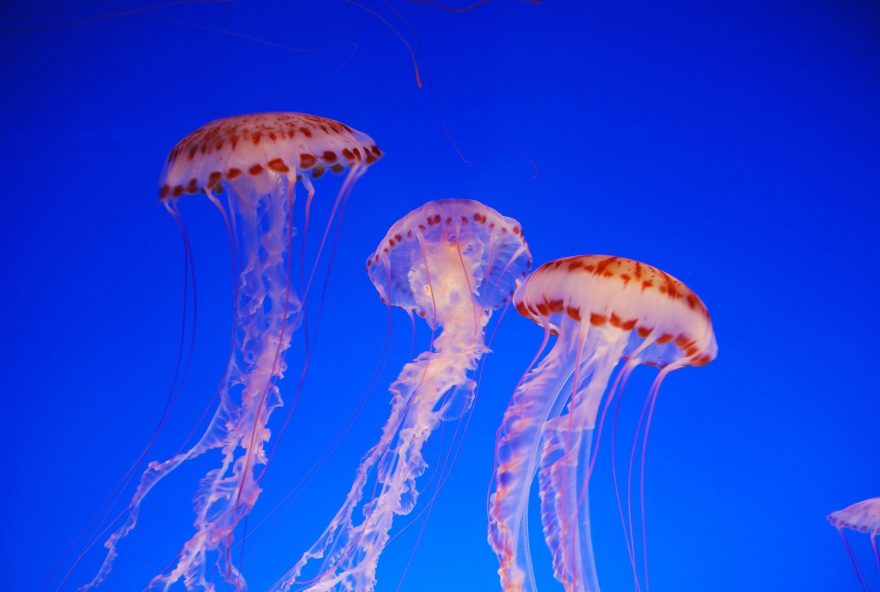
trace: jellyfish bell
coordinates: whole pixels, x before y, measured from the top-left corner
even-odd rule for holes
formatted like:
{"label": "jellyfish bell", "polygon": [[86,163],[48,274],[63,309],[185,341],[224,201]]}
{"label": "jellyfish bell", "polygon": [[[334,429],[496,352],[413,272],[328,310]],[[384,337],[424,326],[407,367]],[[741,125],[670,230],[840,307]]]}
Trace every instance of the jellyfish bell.
{"label": "jellyfish bell", "polygon": [[367,260],[367,271],[383,302],[423,317],[431,328],[443,327],[446,335],[458,330],[473,331],[473,318],[476,313],[487,322],[493,310],[509,302],[530,261],[530,255],[519,224],[476,201],[463,199],[449,199],[429,202],[394,224],[378,248]]}
{"label": "jellyfish bell", "polygon": [[[599,586],[592,552],[586,490],[596,453],[591,448],[594,429],[599,421],[597,440],[611,399],[621,390],[633,368],[641,364],[657,366],[661,369],[651,388],[640,423],[645,422],[643,447],[660,383],[669,372],[686,365],[701,366],[716,358],[717,346],[709,315],[703,302],[684,284],[657,268],[625,258],[596,255],[587,255],[554,260],[536,269],[517,290],[513,301],[519,312],[545,328],[545,346],[550,335],[558,337],[549,353],[523,376],[512,397],[497,435],[494,486],[489,505],[489,541],[500,561],[499,573],[503,590],[537,590],[529,552],[528,497],[532,481],[537,473],[544,535],[553,557],[554,574],[567,591],[597,591]],[[627,547],[635,570],[631,537],[633,513],[629,512]],[[616,367],[620,366],[611,389],[606,389]]]}
{"label": "jellyfish bell", "polygon": [[332,119],[299,113],[264,113],[225,118],[208,123],[185,137],[170,151],[160,182],[159,199],[165,200],[220,188],[223,182],[229,183],[239,196],[260,195],[271,192],[281,178],[291,183],[306,172],[315,179],[328,170],[339,174],[345,170],[360,172],[383,155],[369,136]]}
{"label": "jellyfish bell", "polygon": [[843,528],[853,530],[864,533],[868,533],[875,538],[880,534],[880,497],[861,501],[851,505],[841,510],[833,512],[827,516],[828,521],[834,526],[839,529]]}
{"label": "jellyfish bell", "polygon": [[[378,441],[363,458],[345,502],[316,542],[277,584],[283,591],[295,586],[312,591],[340,589],[364,592],[374,590],[378,560],[389,540],[394,516],[410,514],[418,499],[417,479],[429,468],[422,454],[423,446],[440,422],[456,416],[471,403],[475,369],[487,350],[484,333],[495,309],[507,303],[530,265],[531,257],[519,223],[474,200],[453,199],[429,202],[394,224],[367,262],[368,273],[384,302],[423,318],[435,331],[431,347],[406,365],[391,387],[391,412]],[[299,576],[311,561],[321,561],[317,574],[306,580]],[[364,496],[368,480],[376,482],[371,496]]]}
{"label": "jellyfish bell", "polygon": [[[331,119],[298,113],[267,113],[219,119],[192,132],[172,148],[160,180],[159,199],[180,225],[189,258],[188,238],[176,203],[185,195],[203,193],[216,205],[226,222],[234,269],[239,274],[233,284],[234,306],[231,354],[217,392],[217,407],[205,431],[195,444],[166,460],[150,462],[120,524],[104,543],[108,553],[96,576],[83,589],[95,588],[109,576],[119,543],[135,527],[142,501],[156,484],[182,464],[212,450],[222,451],[222,463],[204,476],[195,497],[195,532],[166,570],[155,577],[150,586],[167,588],[182,579],[187,589],[214,590],[207,553],[215,553],[220,576],[237,590],[245,590],[246,582],[230,559],[236,526],[250,513],[260,493],[258,466],[264,470],[270,457],[264,448],[271,434],[268,424],[272,412],[283,404],[278,384],[286,369],[284,360],[293,333],[303,318],[305,301],[335,213],[344,206],[354,183],[382,154],[369,136]],[[291,245],[297,223],[304,232],[300,267],[305,267],[305,241],[310,205],[315,192],[312,180],[327,172],[346,173],[332,206],[328,222],[310,270],[300,269],[300,290],[293,288]],[[300,183],[306,192],[301,219],[295,219],[294,202]],[[217,197],[226,194],[226,207]]]}
{"label": "jellyfish bell", "polygon": [[878,547],[878,537],[880,537],[880,497],[863,500],[843,509],[833,512],[827,516],[828,521],[837,529],[853,565],[856,575],[863,590],[871,590],[867,579],[860,566],[855,553],[846,536],[845,529],[869,534],[876,564],[880,572],[880,547]]}
{"label": "jellyfish bell", "polygon": [[563,326],[591,329],[604,335],[606,341],[623,342],[622,358],[637,358],[639,363],[663,367],[669,365],[704,365],[717,356],[717,345],[707,309],[697,295],[677,279],[657,268],[627,258],[598,255],[586,255],[560,259],[537,268],[514,297],[516,308],[524,316],[558,334]]}

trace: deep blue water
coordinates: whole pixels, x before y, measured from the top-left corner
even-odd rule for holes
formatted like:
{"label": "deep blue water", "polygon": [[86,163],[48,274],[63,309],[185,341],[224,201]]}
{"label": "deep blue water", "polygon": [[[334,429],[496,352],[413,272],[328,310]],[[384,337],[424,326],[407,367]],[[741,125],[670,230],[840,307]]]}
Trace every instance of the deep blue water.
{"label": "deep blue water", "polygon": [[[869,2],[592,3],[495,0],[458,14],[422,2],[184,2],[150,6],[109,2],[5,2],[0,9],[0,136],[5,210],[2,220],[2,451],[0,589],[54,589],[82,546],[73,543],[139,452],[159,419],[174,370],[182,311],[183,255],[178,228],[156,200],[157,181],[166,153],[178,139],[208,120],[254,111],[301,111],[336,118],[373,136],[387,154],[355,187],[344,220],[305,388],[263,485],[265,491],[249,522],[244,569],[253,590],[265,590],[314,541],[343,499],[361,454],[374,442],[388,411],[387,387],[410,356],[411,327],[405,313],[392,311],[394,344],[362,416],[298,497],[263,523],[332,442],[368,386],[380,360],[388,316],[364,270],[364,261],[393,222],[427,200],[450,197],[476,198],[521,222],[537,263],[579,253],[610,253],[649,262],[679,277],[703,298],[713,317],[720,355],[710,366],[673,373],[660,395],[648,451],[647,496],[653,590],[858,590],[842,544],[824,518],[828,512],[880,493],[877,370],[880,204],[880,10]],[[511,311],[499,329],[458,461],[430,514],[401,590],[498,590],[495,558],[486,541],[485,496],[492,470],[494,434],[514,385],[541,342],[541,329]],[[224,368],[231,312],[228,250],[222,220],[205,199],[181,201],[196,259],[199,315],[192,372],[150,458],[164,458],[176,450],[206,405]],[[190,496],[212,460],[207,457],[162,482],[144,504],[139,527],[124,543],[107,590],[141,590],[191,534]],[[633,589],[603,446],[590,500],[599,575],[604,590]],[[397,589],[425,515],[390,545],[379,567],[379,590]],[[654,371],[640,368],[627,387],[620,437],[626,442]],[[534,512],[533,551],[542,590],[557,590]],[[64,589],[71,590],[91,578],[102,554],[97,546],[84,555]],[[876,588],[880,582],[865,535],[851,537]],[[316,206],[318,229],[336,186],[321,179]],[[295,346],[283,392],[289,401],[303,360]],[[412,46],[425,87],[417,88],[412,60],[398,33]],[[441,447],[436,434],[429,459],[448,448],[451,423]],[[419,324],[414,348],[425,349],[429,332]]]}

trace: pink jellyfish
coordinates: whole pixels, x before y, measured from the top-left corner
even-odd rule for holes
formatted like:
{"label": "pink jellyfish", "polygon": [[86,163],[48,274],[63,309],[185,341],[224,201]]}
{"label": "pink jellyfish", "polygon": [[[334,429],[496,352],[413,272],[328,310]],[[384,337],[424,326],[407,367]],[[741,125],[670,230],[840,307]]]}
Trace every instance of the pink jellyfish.
{"label": "pink jellyfish", "polygon": [[[214,449],[222,452],[221,464],[204,476],[194,499],[195,533],[182,547],[172,566],[155,577],[150,585],[167,589],[182,578],[187,589],[215,589],[206,572],[208,553],[214,552],[222,577],[239,591],[247,589],[244,579],[232,562],[230,551],[236,526],[251,511],[261,491],[256,469],[269,461],[263,445],[271,438],[267,425],[273,411],[284,404],[277,384],[286,369],[284,357],[303,314],[302,304],[315,270],[313,266],[301,298],[291,286],[291,244],[294,234],[294,202],[299,182],[306,190],[303,219],[299,222],[305,232],[314,189],[311,181],[329,169],[334,172],[348,171],[332,207],[331,219],[344,204],[354,183],[382,153],[370,137],[334,120],[300,113],[269,113],[221,119],[205,125],[184,138],[170,152],[160,182],[160,200],[183,230],[176,200],[186,194],[203,193],[218,207],[226,223],[235,267],[241,273],[233,292],[235,303],[232,352],[218,390],[219,403],[202,437],[191,447],[166,460],[150,462],[119,526],[105,542],[107,554],[95,578],[81,589],[86,590],[101,584],[109,575],[119,542],[134,529],[142,501],[156,484],[182,464]],[[328,222],[315,262],[319,257],[329,230]],[[223,207],[217,195],[225,192],[228,206]]]}
{"label": "pink jellyfish", "polygon": [[[660,384],[669,372],[687,365],[702,366],[716,357],[717,347],[709,315],[701,300],[685,285],[659,269],[632,260],[616,257],[589,255],[560,259],[540,266],[523,282],[513,298],[518,311],[545,328],[545,337],[536,361],[552,335],[558,336],[552,348],[536,367],[534,363],[519,381],[497,434],[494,488],[489,501],[489,541],[500,562],[499,574],[504,591],[537,590],[529,551],[528,500],[532,480],[537,472],[544,537],[552,555],[554,574],[568,592],[599,591],[591,541],[586,489],[595,457],[591,443],[601,400],[615,368],[624,359],[604,403],[597,441],[610,400],[621,390],[633,368],[642,363],[661,368],[650,390],[639,424],[644,420],[643,451]],[[627,544],[638,589],[632,540],[632,514],[627,500],[629,523]]]}
{"label": "pink jellyfish", "polygon": [[[322,535],[278,584],[283,591],[299,584],[310,591],[337,590],[371,591],[375,587],[378,558],[387,544],[394,516],[410,514],[418,498],[416,481],[428,468],[420,449],[441,421],[457,417],[471,405],[475,384],[472,374],[487,350],[484,335],[494,309],[507,303],[532,262],[519,223],[474,200],[453,199],[429,202],[395,223],[367,262],[368,273],[385,304],[398,306],[425,319],[432,330],[439,330],[430,349],[406,365],[391,387],[392,409],[378,442],[364,456],[346,499]],[[307,580],[296,581],[305,566],[313,560],[322,561],[317,575]],[[364,488],[372,475],[375,483],[371,496],[364,501]],[[355,523],[354,513],[359,507],[363,517]]]}
{"label": "pink jellyfish", "polygon": [[858,502],[843,509],[833,512],[827,516],[828,521],[837,528],[843,542],[854,567],[858,579],[863,590],[871,590],[868,581],[860,567],[855,554],[846,536],[844,529],[850,529],[869,534],[878,570],[880,570],[880,551],[877,540],[880,535],[880,497]]}

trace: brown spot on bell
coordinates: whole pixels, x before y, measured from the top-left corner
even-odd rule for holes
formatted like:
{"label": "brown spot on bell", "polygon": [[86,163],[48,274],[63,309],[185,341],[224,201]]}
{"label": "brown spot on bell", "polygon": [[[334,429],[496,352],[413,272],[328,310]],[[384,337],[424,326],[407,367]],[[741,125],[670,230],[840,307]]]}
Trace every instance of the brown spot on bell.
{"label": "brown spot on bell", "polygon": [[305,153],[301,153],[300,156],[300,169],[309,169],[313,167],[317,162],[317,158],[313,154]]}
{"label": "brown spot on bell", "polygon": [[277,159],[270,160],[267,164],[268,168],[274,171],[282,173],[287,173],[291,170],[281,158],[275,158]]}

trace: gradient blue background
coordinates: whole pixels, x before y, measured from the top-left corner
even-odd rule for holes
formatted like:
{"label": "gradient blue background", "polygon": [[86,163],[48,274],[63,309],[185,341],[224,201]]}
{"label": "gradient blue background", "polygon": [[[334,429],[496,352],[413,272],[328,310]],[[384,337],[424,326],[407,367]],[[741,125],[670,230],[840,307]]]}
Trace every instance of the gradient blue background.
{"label": "gradient blue background", "polygon": [[[363,262],[393,222],[425,201],[445,197],[474,197],[521,221],[537,263],[576,253],[611,253],[655,264],[685,281],[705,300],[713,316],[721,354],[711,366],[674,373],[662,390],[648,451],[648,525],[654,590],[856,590],[857,582],[826,513],[880,493],[877,374],[880,195],[880,9],[868,2],[701,2],[668,4],[492,1],[462,15],[403,1],[367,3],[413,44],[427,87],[418,89],[406,48],[387,26],[358,5],[331,1],[187,3],[124,13],[140,4],[107,2],[4,2],[0,8],[0,160],[3,174],[2,259],[2,354],[0,589],[40,590],[55,565],[70,567],[68,549],[148,438],[160,414],[175,365],[184,263],[177,227],[154,197],[165,153],[179,138],[206,121],[235,114],[274,110],[302,111],[336,118],[373,136],[387,155],[355,186],[340,239],[311,373],[249,526],[253,529],[288,493],[331,442],[371,381],[385,334],[387,315],[363,269]],[[540,342],[541,330],[514,313],[501,326],[458,463],[436,503],[401,590],[496,590],[496,560],[486,542],[485,493],[492,469],[493,437],[513,386]],[[245,571],[253,590],[262,590],[288,568],[324,527],[347,490],[359,457],[374,442],[388,411],[386,388],[410,354],[410,326],[404,314],[394,310],[394,348],[365,410],[334,455],[273,528],[248,531]],[[203,198],[181,203],[194,246],[200,306],[194,365],[185,391],[151,457],[171,455],[205,406],[224,366],[230,317],[229,262],[222,220]],[[144,504],[140,526],[126,542],[106,590],[140,590],[191,534],[190,496],[212,459],[202,459],[164,481]],[[606,441],[590,498],[600,578],[604,590],[629,590],[632,584],[612,495]],[[396,589],[420,528],[411,528],[389,546],[379,567],[380,590]],[[629,383],[621,430],[626,441],[654,371],[642,368]],[[542,590],[556,590],[534,513],[534,553]],[[79,565],[65,590],[92,577],[101,553],[93,548]],[[880,582],[865,537],[852,537],[874,582]],[[316,210],[324,212],[337,185],[321,179]],[[419,326],[416,348],[424,348],[428,333]],[[470,161],[460,159],[442,128]]]}

